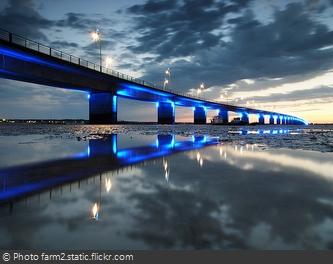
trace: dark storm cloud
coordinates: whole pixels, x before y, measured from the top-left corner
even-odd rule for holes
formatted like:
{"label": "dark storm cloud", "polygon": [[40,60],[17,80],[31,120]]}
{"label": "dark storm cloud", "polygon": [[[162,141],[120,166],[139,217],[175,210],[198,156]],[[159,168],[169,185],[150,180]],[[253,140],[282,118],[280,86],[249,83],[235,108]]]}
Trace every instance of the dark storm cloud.
{"label": "dark storm cloud", "polygon": [[53,21],[43,17],[35,10],[35,6],[32,0],[24,0],[26,1],[18,0],[9,0],[6,7],[0,12],[0,23],[1,27],[5,29],[14,33],[28,37],[35,40],[41,40],[46,41],[47,37],[41,30],[50,28],[54,25]]}
{"label": "dark storm cloud", "polygon": [[84,31],[91,30],[99,26],[100,25],[109,25],[112,21],[109,19],[102,16],[98,14],[96,14],[93,16],[82,13],[75,13],[71,12],[66,14],[65,13],[65,18],[60,20],[56,22],[56,26],[59,27],[70,28]]}
{"label": "dark storm cloud", "polygon": [[[152,14],[169,10],[174,8],[177,7],[177,0],[163,0],[159,1],[153,0],[148,0],[145,4],[135,5],[129,8],[128,9],[128,10],[130,13],[142,15],[143,14]],[[212,1],[208,1],[206,2],[210,2]]]}
{"label": "dark storm cloud", "polygon": [[135,5],[127,9],[128,13],[134,15],[136,23],[135,29],[140,33],[136,40],[138,41],[138,45],[129,47],[133,52],[148,52],[158,54],[158,60],[162,60],[166,58],[191,55],[195,51],[203,49],[208,49],[217,45],[220,43],[221,33],[214,34],[212,31],[221,27],[224,18],[227,14],[238,12],[250,1],[231,1],[229,4],[224,1],[217,2],[212,0],[204,1],[193,0],[179,1],[164,1],[150,0],[141,5]]}
{"label": "dark storm cloud", "polygon": [[51,46],[55,48],[64,48],[62,49],[69,48],[77,48],[80,46],[77,43],[64,41],[53,41],[52,43],[51,41]]}
{"label": "dark storm cloud", "polygon": [[[319,72],[328,69],[332,66],[333,49],[321,49],[333,44],[333,32],[325,25],[314,20],[308,12],[307,5],[300,3],[288,4],[284,9],[275,11],[271,22],[263,23],[256,19],[251,9],[247,9],[244,13],[233,18],[229,18],[227,24],[229,28],[228,41],[221,41],[219,36],[211,33],[214,29],[219,30],[222,25],[222,19],[226,13],[239,11],[247,3],[239,4],[233,3],[231,8],[228,4],[208,1],[205,6],[198,5],[198,1],[187,1],[176,8],[150,15],[138,17],[137,29],[141,28],[142,34],[136,39],[139,44],[131,48],[137,52],[149,52],[157,55],[157,61],[171,57],[175,59],[180,56],[193,55],[192,61],[179,60],[170,65],[174,73],[173,84],[175,88],[185,90],[198,85],[201,81],[205,81],[207,86],[229,84],[241,79],[266,77],[273,78],[309,73],[315,71]],[[146,78],[156,81],[160,81],[163,70],[166,65],[159,66],[151,64],[146,67]]]}

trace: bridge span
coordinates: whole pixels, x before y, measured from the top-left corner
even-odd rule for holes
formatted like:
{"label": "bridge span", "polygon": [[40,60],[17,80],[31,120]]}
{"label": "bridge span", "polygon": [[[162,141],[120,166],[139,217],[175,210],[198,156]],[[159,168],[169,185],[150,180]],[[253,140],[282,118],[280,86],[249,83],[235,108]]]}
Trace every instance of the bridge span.
{"label": "bridge span", "polygon": [[113,70],[52,48],[4,30],[0,29],[0,77],[10,79],[55,87],[85,91],[89,93],[89,119],[91,124],[117,124],[117,107],[118,97],[150,102],[155,102],[157,107],[158,123],[163,124],[173,124],[175,120],[175,106],[193,107],[195,124],[206,124],[206,110],[216,110],[223,122],[228,123],[230,111],[238,114],[243,124],[249,124],[249,114],[257,115],[259,124],[265,124],[265,117],[269,120],[269,124],[303,125],[308,123],[302,118],[277,112],[268,111],[223,103],[167,89],[143,80],[129,76]]}

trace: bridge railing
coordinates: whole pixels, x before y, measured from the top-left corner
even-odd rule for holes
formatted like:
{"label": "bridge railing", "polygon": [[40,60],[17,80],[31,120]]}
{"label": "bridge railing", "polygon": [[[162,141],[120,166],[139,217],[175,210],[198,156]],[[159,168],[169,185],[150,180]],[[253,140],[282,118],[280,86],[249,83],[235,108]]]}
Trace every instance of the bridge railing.
{"label": "bridge railing", "polygon": [[12,33],[2,29],[0,29],[0,39],[8,42],[13,43],[38,52],[44,54],[78,65],[97,71],[110,75],[115,76],[115,77],[133,82],[149,87],[181,96],[199,100],[202,100],[213,103],[221,103],[221,102],[213,100],[208,99],[204,97],[195,95],[188,93],[177,92],[177,91],[149,82],[121,73],[110,68],[107,68],[89,61],[80,58],[72,55],[53,48],[47,46],[37,42],[18,35]]}

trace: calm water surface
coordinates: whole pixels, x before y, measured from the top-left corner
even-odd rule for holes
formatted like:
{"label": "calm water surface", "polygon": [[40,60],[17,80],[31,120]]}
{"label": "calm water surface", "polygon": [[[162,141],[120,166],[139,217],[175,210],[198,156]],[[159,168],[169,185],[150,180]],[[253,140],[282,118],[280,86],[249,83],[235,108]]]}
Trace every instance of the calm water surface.
{"label": "calm water surface", "polygon": [[0,248],[27,249],[253,249],[333,249],[333,126],[291,127],[222,127],[181,125],[176,126],[74,126],[0,125]]}

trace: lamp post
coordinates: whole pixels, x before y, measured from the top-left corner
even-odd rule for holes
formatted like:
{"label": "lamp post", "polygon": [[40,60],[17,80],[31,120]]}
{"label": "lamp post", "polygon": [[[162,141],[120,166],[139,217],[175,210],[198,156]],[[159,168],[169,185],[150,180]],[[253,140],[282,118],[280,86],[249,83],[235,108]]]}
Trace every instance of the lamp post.
{"label": "lamp post", "polygon": [[199,94],[205,89],[205,86],[203,82],[202,82],[198,88],[197,92],[199,96]]}
{"label": "lamp post", "polygon": [[170,80],[171,74],[170,68],[167,68],[166,72],[165,70],[165,78],[163,87],[165,90],[168,85]]}
{"label": "lamp post", "polygon": [[91,36],[94,42],[99,42],[99,47],[100,63],[100,70],[102,73],[102,55],[101,38],[101,34],[98,28],[93,32],[92,31]]}

